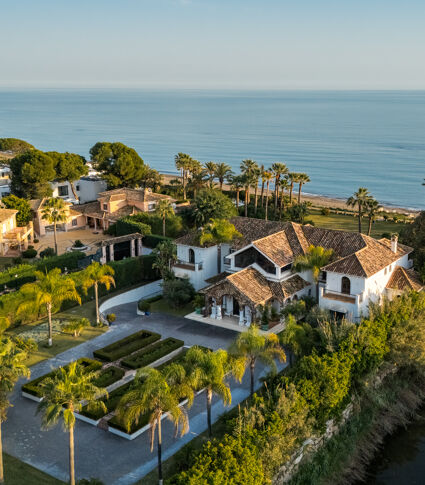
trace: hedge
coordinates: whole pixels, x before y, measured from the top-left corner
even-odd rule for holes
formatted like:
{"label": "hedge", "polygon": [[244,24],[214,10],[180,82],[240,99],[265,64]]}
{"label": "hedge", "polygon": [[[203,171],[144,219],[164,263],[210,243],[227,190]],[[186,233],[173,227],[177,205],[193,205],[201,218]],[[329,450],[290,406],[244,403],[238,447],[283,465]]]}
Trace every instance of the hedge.
{"label": "hedge", "polygon": [[133,220],[129,217],[127,217],[118,220],[115,225],[116,236],[121,236],[135,233],[139,233],[144,235],[151,234],[151,227],[147,224]]}
{"label": "hedge", "polygon": [[160,334],[159,334],[145,330],[142,330],[133,334],[103,348],[97,350],[93,352],[94,357],[106,361],[112,362],[143,348],[152,343],[155,342],[161,338]]}
{"label": "hedge", "polygon": [[[21,386],[21,390],[27,393],[38,397],[42,397],[42,393],[43,389],[39,384],[47,378],[54,376],[58,370],[58,368],[48,373],[33,380]],[[86,372],[96,371],[102,368],[102,363],[96,360],[84,357],[77,360],[78,364],[84,367]],[[70,364],[65,365],[67,366],[63,366],[64,370],[68,368]]]}
{"label": "hedge", "polygon": [[183,346],[184,342],[181,340],[170,337],[161,341],[130,356],[122,360],[121,364],[131,369],[137,369],[148,365],[167,355],[173,351]]}
{"label": "hedge", "polygon": [[80,414],[84,415],[93,420],[97,420],[110,413],[114,411],[118,405],[121,399],[127,391],[132,387],[133,381],[130,382],[119,387],[110,393],[107,399],[103,398],[99,400],[103,401],[106,407],[106,413],[101,407],[89,410],[87,405],[83,407]]}
{"label": "hedge", "polygon": [[122,379],[125,374],[125,370],[115,366],[111,366],[101,371],[100,375],[93,381],[94,385],[100,388],[105,388],[118,381]]}
{"label": "hedge", "polygon": [[130,429],[129,431],[121,421],[118,416],[115,416],[108,421],[108,426],[112,427],[126,433],[132,434],[148,424],[150,417],[150,413],[146,413],[140,417],[138,423],[134,422],[130,425]]}
{"label": "hedge", "polygon": [[143,238],[143,242],[144,246],[152,249],[156,248],[159,243],[166,241],[172,241],[172,238],[162,236],[158,235],[147,235]]}

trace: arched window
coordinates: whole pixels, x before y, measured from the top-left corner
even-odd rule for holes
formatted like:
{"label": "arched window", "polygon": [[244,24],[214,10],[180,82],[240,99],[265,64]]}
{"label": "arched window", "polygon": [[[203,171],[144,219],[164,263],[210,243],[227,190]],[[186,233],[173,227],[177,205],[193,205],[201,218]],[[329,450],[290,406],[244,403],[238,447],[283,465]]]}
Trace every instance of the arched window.
{"label": "arched window", "polygon": [[189,263],[194,264],[195,262],[195,253],[193,249],[191,247],[189,250]]}
{"label": "arched window", "polygon": [[293,301],[297,301],[298,299],[298,295],[294,295],[293,297]]}
{"label": "arched window", "polygon": [[341,281],[341,293],[348,294],[352,293],[351,292],[351,283],[349,278],[344,276]]}

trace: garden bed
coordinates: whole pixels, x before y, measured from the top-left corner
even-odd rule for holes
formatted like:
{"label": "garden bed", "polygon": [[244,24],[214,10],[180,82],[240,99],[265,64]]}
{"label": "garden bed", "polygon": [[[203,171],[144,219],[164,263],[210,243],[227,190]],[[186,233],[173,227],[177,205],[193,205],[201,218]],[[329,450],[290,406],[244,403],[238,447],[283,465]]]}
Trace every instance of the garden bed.
{"label": "garden bed", "polygon": [[[43,390],[40,385],[46,378],[53,377],[56,373],[60,367],[55,369],[50,372],[31,381],[21,387],[22,394],[23,396],[31,399],[40,401],[43,397]],[[95,371],[101,369],[102,363],[96,360],[87,358],[81,358],[77,360],[78,364],[84,367],[87,372]],[[70,364],[67,364],[64,368],[68,368]],[[28,395],[34,396],[36,399],[31,398]]]}
{"label": "garden bed", "polygon": [[184,341],[170,337],[154,344],[120,361],[122,365],[131,369],[138,369],[149,365],[168,355],[170,353],[183,347]]}
{"label": "garden bed", "polygon": [[94,357],[104,361],[112,362],[143,348],[155,342],[161,338],[160,334],[159,334],[145,330],[142,330],[129,336],[93,352]]}
{"label": "garden bed", "polygon": [[111,366],[101,371],[100,375],[93,381],[94,385],[100,388],[106,388],[123,378],[125,374],[125,370],[115,366]]}

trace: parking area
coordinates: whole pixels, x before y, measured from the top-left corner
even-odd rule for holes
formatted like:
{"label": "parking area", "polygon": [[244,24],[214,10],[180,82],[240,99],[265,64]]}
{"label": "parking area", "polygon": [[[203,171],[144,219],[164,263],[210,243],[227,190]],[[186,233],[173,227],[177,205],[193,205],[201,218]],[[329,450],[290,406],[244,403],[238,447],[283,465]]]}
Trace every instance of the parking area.
{"label": "parking area", "polygon": [[[156,453],[150,453],[149,432],[144,433],[133,441],[129,441],[83,422],[78,421],[76,425],[75,438],[76,473],[78,478],[98,477],[106,484],[130,485],[139,480],[157,465]],[[163,338],[175,337],[184,341],[186,345],[203,345],[214,349],[226,348],[236,336],[236,332],[164,314],[153,314],[148,317],[136,316],[136,303],[117,306],[110,310],[117,315],[116,323],[104,334],[69,350],[47,361],[42,362],[32,368],[32,378],[36,378],[57,367],[84,356],[91,357],[93,350],[107,345],[139,330],[146,329],[160,333]],[[4,448],[6,452],[58,478],[66,481],[68,476],[68,436],[59,425],[47,431],[42,431],[40,427],[40,417],[35,415],[37,404],[21,396],[19,382],[12,397],[14,407],[10,408],[8,420],[4,425]],[[174,429],[170,422],[164,420],[163,429],[163,438],[164,460],[170,456],[191,439],[206,429],[205,396],[203,392],[195,400],[193,407],[189,410],[190,432],[182,438],[174,438]],[[241,384],[232,381],[232,407],[244,400],[249,394],[249,377],[247,373]],[[214,421],[226,410],[220,401],[214,399],[212,412]],[[263,374],[263,369],[259,367],[257,377]],[[257,387],[261,384],[257,378]]]}

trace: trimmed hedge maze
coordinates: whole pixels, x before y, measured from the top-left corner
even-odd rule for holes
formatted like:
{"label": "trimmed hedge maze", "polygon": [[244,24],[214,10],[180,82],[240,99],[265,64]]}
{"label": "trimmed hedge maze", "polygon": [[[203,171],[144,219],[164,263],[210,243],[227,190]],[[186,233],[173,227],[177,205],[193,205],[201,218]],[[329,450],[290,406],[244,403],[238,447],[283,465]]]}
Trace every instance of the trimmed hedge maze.
{"label": "trimmed hedge maze", "polygon": [[126,367],[132,369],[136,369],[147,366],[163,357],[184,346],[184,341],[170,337],[154,344],[140,351],[135,353],[121,361],[121,364]]}
{"label": "trimmed hedge maze", "polygon": [[119,359],[145,347],[155,342],[161,338],[160,334],[159,334],[145,330],[140,331],[135,333],[116,342],[93,352],[95,358],[108,362],[113,362]]}

